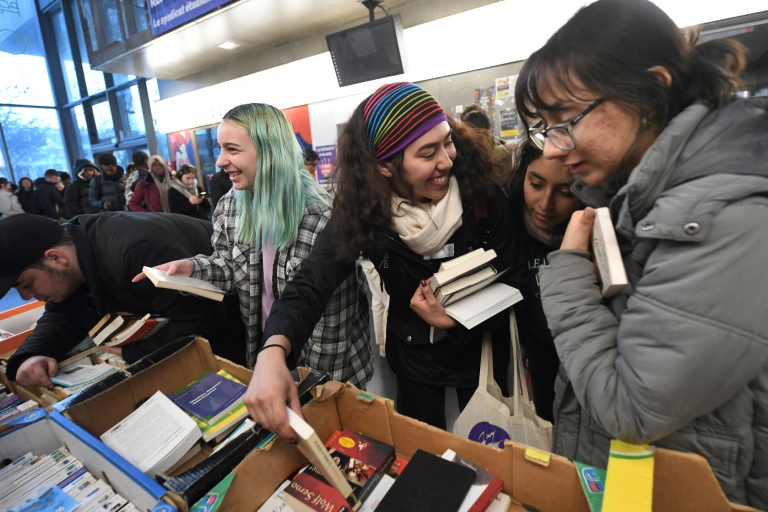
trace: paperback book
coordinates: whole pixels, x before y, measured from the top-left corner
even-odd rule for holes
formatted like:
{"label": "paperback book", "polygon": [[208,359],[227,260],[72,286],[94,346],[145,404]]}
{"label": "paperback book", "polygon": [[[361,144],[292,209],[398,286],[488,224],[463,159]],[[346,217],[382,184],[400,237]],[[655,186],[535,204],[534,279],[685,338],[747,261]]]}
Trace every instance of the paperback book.
{"label": "paperback book", "polygon": [[196,295],[213,300],[222,301],[225,294],[221,289],[206,281],[185,276],[169,275],[165,271],[150,267],[144,266],[142,271],[156,287],[160,288],[171,289]]}
{"label": "paperback book", "polygon": [[246,386],[230,376],[227,372],[221,369],[218,373],[207,372],[177,391],[168,395],[169,399],[186,412],[209,425],[213,425],[232,411],[243,405],[243,399],[246,390]]}
{"label": "paperback book", "polygon": [[167,471],[184,458],[202,436],[196,422],[162,393],[158,391],[127,417],[100,436],[101,440],[109,447],[129,461],[141,471],[151,476]]}
{"label": "paperback book", "polygon": [[595,209],[595,217],[592,235],[592,248],[601,288],[602,296],[606,298],[613,296],[628,284],[628,281],[622,257],[608,207],[603,207]]}
{"label": "paperback book", "polygon": [[522,295],[519,290],[503,283],[494,283],[460,300],[445,307],[445,313],[468,329],[472,329],[484,321],[505,310],[523,299]]}
{"label": "paperback book", "polygon": [[[496,273],[496,269],[487,270],[488,267],[492,267],[491,262],[497,257],[493,249],[487,251],[481,248],[459,257],[442,263],[440,269],[433,276],[430,281],[430,285],[436,296],[440,295],[449,298],[451,294],[455,293],[464,287],[471,286],[488,278],[490,273]],[[450,292],[443,291],[442,288],[462,278],[461,284],[448,288]]]}
{"label": "paperback book", "polygon": [[482,512],[488,509],[503,487],[503,483],[502,479],[492,474],[483,468],[462,457],[452,450],[448,449],[442,454],[442,458],[469,468],[475,471],[476,477],[465,498],[460,507],[459,512]]}
{"label": "paperback book", "polygon": [[[395,460],[396,456],[393,446],[375,440],[350,429],[345,429],[341,431],[337,431],[325,442],[325,447],[337,466],[351,485],[355,496],[363,503],[377,486],[388,469]],[[317,479],[328,483],[316,467],[310,466],[296,479],[306,488],[314,487],[311,479]],[[294,486],[286,491],[288,495],[298,499]]]}

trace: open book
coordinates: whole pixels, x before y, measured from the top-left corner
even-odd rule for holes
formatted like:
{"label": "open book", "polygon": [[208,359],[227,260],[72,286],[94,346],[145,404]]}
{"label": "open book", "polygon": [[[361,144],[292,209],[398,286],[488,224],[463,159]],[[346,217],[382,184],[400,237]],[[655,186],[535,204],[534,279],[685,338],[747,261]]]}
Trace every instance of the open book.
{"label": "open book", "polygon": [[608,207],[596,208],[596,212],[592,236],[592,249],[601,286],[602,296],[607,298],[614,295],[627,285],[628,281],[620,250]]}
{"label": "open book", "polygon": [[196,295],[218,301],[222,301],[225,294],[222,290],[218,288],[209,282],[202,280],[185,276],[169,275],[165,271],[150,267],[144,266],[142,271],[156,287],[176,290]]}

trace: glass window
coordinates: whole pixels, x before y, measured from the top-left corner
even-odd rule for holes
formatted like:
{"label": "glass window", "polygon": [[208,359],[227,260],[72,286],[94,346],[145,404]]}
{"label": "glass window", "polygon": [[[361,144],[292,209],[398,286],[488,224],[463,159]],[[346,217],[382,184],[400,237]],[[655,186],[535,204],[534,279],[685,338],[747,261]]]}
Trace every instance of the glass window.
{"label": "glass window", "polygon": [[[168,156],[170,152],[166,133],[162,132],[158,129],[157,122],[153,115],[153,127],[156,134],[158,150],[158,154]],[[160,100],[159,87],[158,89],[157,79],[146,80],[147,93],[149,101],[151,105]]]}
{"label": "glass window", "polygon": [[114,80],[114,85],[118,85],[129,82],[135,79],[137,77],[133,75],[113,74],[112,73],[113,82]]}
{"label": "glass window", "polygon": [[10,170],[6,164],[4,155],[2,149],[2,144],[0,141],[0,177],[4,177],[14,183],[18,183],[11,175]]}
{"label": "glass window", "polygon": [[67,91],[69,101],[74,101],[80,99],[80,94],[72,51],[66,27],[64,13],[60,8],[52,17],[54,32],[60,61]]}
{"label": "glass window", "polygon": [[132,0],[123,3],[124,13],[125,33],[130,35],[139,32],[149,30],[149,19],[146,0]]}
{"label": "glass window", "polygon": [[49,168],[60,170],[70,170],[66,158],[59,120],[55,110],[39,108],[0,107],[0,120],[6,141],[9,157],[12,163],[16,179],[25,176],[35,178],[44,176],[45,170]]}
{"label": "glass window", "polygon": [[[73,16],[76,21],[75,25],[78,43],[80,49],[83,72],[85,77],[86,84],[89,95],[93,95],[99,92],[104,91],[106,87],[103,73],[91,69],[81,25],[78,21],[80,20],[77,2],[72,2]],[[94,45],[96,36],[92,26],[89,26],[91,44]],[[83,2],[84,9],[89,8],[89,2]],[[99,46],[93,46],[94,52]]]}
{"label": "glass window", "polygon": [[120,22],[117,4],[116,0],[101,0],[101,33],[104,37],[103,46],[108,46],[117,42],[121,42],[122,38],[120,30],[121,23]]}
{"label": "glass window", "polygon": [[53,97],[45,59],[45,55],[34,2],[11,2],[0,16],[0,74],[0,103],[28,105],[54,106]]}
{"label": "glass window", "polygon": [[98,103],[94,103],[92,106],[93,115],[97,130],[98,139],[101,141],[108,140],[106,141],[117,142],[115,135],[113,122],[110,109],[109,103],[106,99]]}
{"label": "glass window", "polygon": [[124,132],[120,138],[133,138],[145,135],[144,121],[139,96],[138,86],[134,86],[121,90],[116,93],[122,123],[122,127]]}
{"label": "glass window", "polygon": [[70,110],[70,113],[73,117],[73,122],[76,127],[76,131],[75,135],[77,140],[77,145],[80,151],[79,156],[81,158],[89,158],[92,152],[84,110],[81,104]]}

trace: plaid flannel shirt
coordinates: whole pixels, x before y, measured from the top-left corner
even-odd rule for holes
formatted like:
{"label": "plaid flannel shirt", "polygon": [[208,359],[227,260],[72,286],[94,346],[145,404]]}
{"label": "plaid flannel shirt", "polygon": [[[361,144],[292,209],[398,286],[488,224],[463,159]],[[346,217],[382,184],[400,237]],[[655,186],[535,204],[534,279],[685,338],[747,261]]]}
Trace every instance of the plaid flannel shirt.
{"label": "plaid flannel shirt", "polygon": [[[367,300],[353,271],[335,291],[298,360],[299,364],[330,374],[332,379],[342,382],[349,381],[362,389],[374,373],[369,337]],[[212,243],[215,252],[210,256],[199,255],[191,259],[194,265],[192,276],[208,281],[227,292],[237,291],[241,314],[248,330],[247,357],[249,367],[253,367],[259,350],[262,332],[261,317],[262,254],[253,250],[254,245],[245,243],[237,237],[237,219],[234,196],[230,190],[219,202],[214,213]],[[304,259],[308,257],[317,236],[324,228],[330,217],[330,208],[322,203],[306,206],[296,241],[291,247],[277,251],[273,276],[274,298],[278,300],[285,286],[297,273]]]}

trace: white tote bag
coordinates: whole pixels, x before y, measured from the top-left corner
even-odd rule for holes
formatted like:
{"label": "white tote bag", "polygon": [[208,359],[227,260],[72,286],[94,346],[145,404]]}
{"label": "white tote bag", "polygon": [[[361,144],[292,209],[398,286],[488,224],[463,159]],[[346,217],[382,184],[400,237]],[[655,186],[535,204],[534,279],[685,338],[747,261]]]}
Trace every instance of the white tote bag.
{"label": "white tote bag", "polygon": [[534,406],[529,397],[525,377],[514,310],[510,307],[510,329],[514,364],[513,397],[503,397],[500,389],[494,378],[493,367],[492,342],[490,333],[484,333],[483,340],[479,384],[471,399],[454,423],[453,434],[485,444],[501,447],[506,439],[546,451],[551,451],[552,437],[552,424],[536,415]]}

